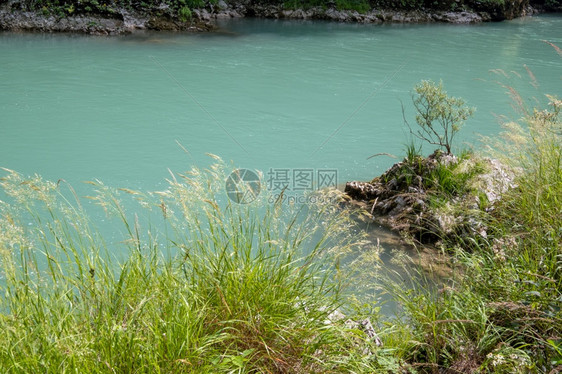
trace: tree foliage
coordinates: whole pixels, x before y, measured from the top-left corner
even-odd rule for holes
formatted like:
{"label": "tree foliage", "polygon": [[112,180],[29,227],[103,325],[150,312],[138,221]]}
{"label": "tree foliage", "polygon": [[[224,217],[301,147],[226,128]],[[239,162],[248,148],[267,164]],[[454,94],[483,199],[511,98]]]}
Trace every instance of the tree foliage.
{"label": "tree foliage", "polygon": [[426,142],[433,145],[437,145],[442,148],[449,154],[451,154],[451,149],[454,138],[463,125],[466,120],[473,115],[475,109],[467,106],[463,99],[449,96],[445,90],[441,80],[438,85],[434,81],[424,80],[415,86],[412,98],[413,104],[416,111],[416,122],[418,127],[415,132],[406,120],[405,121],[413,135]]}

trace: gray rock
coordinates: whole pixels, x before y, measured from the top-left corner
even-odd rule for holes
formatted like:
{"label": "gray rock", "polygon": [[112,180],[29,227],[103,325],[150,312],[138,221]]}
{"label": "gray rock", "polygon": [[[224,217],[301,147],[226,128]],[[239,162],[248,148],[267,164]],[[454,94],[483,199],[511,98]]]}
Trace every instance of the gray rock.
{"label": "gray rock", "polygon": [[[384,346],[382,341],[376,332],[369,318],[361,320],[355,320],[349,319],[345,320],[344,324],[346,328],[351,329],[355,329],[359,330],[364,331],[368,338],[375,343],[376,346],[380,347]],[[328,319],[325,322],[326,325],[330,325],[338,323],[344,320],[347,316],[337,309],[328,315]],[[365,351],[366,354],[372,354],[372,352]]]}
{"label": "gray rock", "polygon": [[484,20],[482,16],[477,13],[471,12],[467,12],[463,11],[461,12],[444,12],[434,13],[432,16],[433,20],[440,22],[444,22],[462,24],[467,24],[483,22]]}
{"label": "gray rock", "polygon": [[219,3],[218,1],[217,6],[218,10],[224,10],[228,9],[229,6],[228,5],[224,0],[219,0]]}
{"label": "gray rock", "polygon": [[138,14],[134,14],[125,9],[118,9],[123,18],[123,27],[126,29],[131,31],[136,30],[141,30],[146,29],[147,21],[148,23],[148,18],[144,16]]}
{"label": "gray rock", "polygon": [[349,15],[345,12],[334,9],[328,9],[325,13],[326,18],[330,19],[331,20],[343,22],[347,20]]}
{"label": "gray rock", "polygon": [[[489,211],[494,209],[494,203],[501,199],[503,194],[514,187],[514,172],[496,160],[484,159],[468,159],[461,162],[454,156],[439,151],[425,158],[412,162],[406,160],[393,165],[384,174],[370,182],[351,182],[346,185],[345,193],[352,199],[356,199],[365,202],[363,208],[373,220],[396,231],[403,231],[424,243],[431,243],[447,237],[454,239],[457,235],[487,238],[487,226],[479,217],[481,207],[480,196],[485,195],[488,203],[485,208]],[[467,187],[471,191],[478,191],[451,197],[444,205],[435,206],[427,203],[429,197],[423,185],[425,179],[438,165],[446,165],[457,164],[454,172],[469,172],[476,167],[483,167],[485,171],[471,178]],[[416,176],[407,181],[404,175],[412,176],[413,172]],[[442,195],[443,199],[449,195]]]}
{"label": "gray rock", "polygon": [[365,14],[352,10],[344,11],[335,9],[335,2],[328,3],[328,9],[317,7],[308,9],[286,10],[276,4],[254,4],[247,0],[240,0],[234,5],[228,4],[225,0],[221,0],[215,5],[208,5],[206,9],[191,9],[199,23],[189,24],[176,21],[172,10],[167,2],[159,2],[159,9],[165,16],[133,14],[123,8],[118,10],[121,19],[110,19],[99,16],[87,17],[69,17],[61,19],[39,13],[12,11],[12,5],[19,1],[13,0],[0,3],[0,29],[7,30],[68,31],[101,34],[115,34],[133,31],[139,29],[176,30],[201,31],[214,29],[210,19],[235,18],[253,15],[258,17],[304,19],[327,19],[339,22],[377,23],[388,22],[404,23],[427,22],[471,23],[512,18],[535,13],[534,9],[528,6],[528,0],[516,0],[508,2],[503,6],[496,2],[481,2],[481,8],[473,12],[436,12],[430,13],[418,11],[396,11],[373,9]]}
{"label": "gray rock", "polygon": [[406,201],[404,197],[403,196],[399,196],[394,199],[394,204],[398,207],[400,208],[405,206],[406,205]]}
{"label": "gray rock", "polygon": [[212,18],[210,13],[205,9],[196,9],[192,11],[193,15],[200,20],[206,21],[210,21],[211,19]]}
{"label": "gray rock", "polygon": [[213,29],[211,24],[202,22],[184,23],[175,21],[169,17],[164,16],[160,17],[148,17],[133,13],[123,9],[118,9],[119,14],[114,18],[110,18],[99,16],[87,16],[81,15],[59,18],[53,16],[35,12],[12,11],[5,8],[0,8],[0,29],[11,30],[23,30],[47,32],[75,32],[102,35],[110,35],[126,33],[139,29],[172,30],[200,31]]}

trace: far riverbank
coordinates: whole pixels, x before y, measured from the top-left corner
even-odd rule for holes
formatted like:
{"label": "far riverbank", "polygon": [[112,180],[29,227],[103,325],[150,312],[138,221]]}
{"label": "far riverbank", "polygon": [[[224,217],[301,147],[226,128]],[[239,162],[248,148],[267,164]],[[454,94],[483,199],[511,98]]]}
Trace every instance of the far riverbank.
{"label": "far riverbank", "polygon": [[11,0],[0,2],[0,30],[43,32],[71,32],[102,35],[115,35],[128,33],[140,30],[205,32],[217,30],[217,20],[250,17],[280,19],[324,20],[339,22],[349,22],[373,24],[388,23],[447,23],[468,24],[507,20],[553,10],[558,8],[546,8],[537,1],[513,0],[482,2],[473,2],[469,0],[459,0],[447,5],[440,4],[433,5],[372,6],[368,3],[360,3],[350,2],[343,5],[332,2],[326,2],[320,4],[271,2],[210,0],[186,1],[168,0],[153,4],[118,1],[109,2],[99,1],[83,1],[78,4],[59,2],[55,4],[45,1],[38,5],[36,2]]}

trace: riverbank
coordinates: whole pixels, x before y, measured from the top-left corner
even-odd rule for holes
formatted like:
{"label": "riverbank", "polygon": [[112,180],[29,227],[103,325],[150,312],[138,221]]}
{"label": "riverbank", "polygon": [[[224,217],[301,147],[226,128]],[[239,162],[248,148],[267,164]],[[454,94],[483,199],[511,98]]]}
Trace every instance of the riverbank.
{"label": "riverbank", "polygon": [[22,1],[11,0],[0,3],[0,30],[47,32],[73,32],[103,35],[113,35],[133,32],[140,30],[166,30],[196,32],[206,32],[216,30],[216,19],[254,17],[281,19],[300,19],[379,24],[380,23],[421,23],[440,22],[465,24],[506,20],[538,13],[545,8],[539,4],[532,4],[523,0],[514,0],[495,2],[477,2],[445,7],[441,5],[432,7],[406,6],[402,9],[365,5],[360,9],[347,9],[332,2],[319,6],[279,3],[264,3],[248,1],[226,1],[200,2],[190,7],[184,2],[164,1],[157,6],[140,5],[136,6],[119,2],[108,4],[92,2],[97,5],[79,7],[72,5],[45,5],[41,7]]}
{"label": "riverbank", "polygon": [[[516,166],[526,165],[516,179],[517,188],[509,189],[488,216],[491,229],[487,237],[444,248],[458,267],[446,283],[437,285],[424,281],[415,264],[397,255],[393,261],[404,266],[401,273],[380,275],[379,245],[369,245],[357,231],[348,211],[323,203],[305,208],[269,202],[264,194],[254,205],[224,204],[223,190],[227,167],[219,161],[203,171],[197,168],[169,180],[165,190],[155,193],[107,187],[99,181],[89,182],[93,189],[88,199],[105,209],[107,217],[123,234],[122,240],[104,236],[83,208],[85,202],[62,179],[57,183],[3,169],[0,190],[10,198],[0,202],[0,255],[2,275],[0,286],[0,329],[6,332],[0,350],[0,365],[6,373],[76,371],[85,373],[118,372],[232,373],[240,372],[313,373],[414,373],[418,374],[447,373],[558,373],[562,364],[562,287],[560,202],[562,198],[562,180],[560,120],[562,101],[552,98],[550,110],[536,111],[528,119],[532,137],[523,147],[505,144],[519,158],[510,158]],[[147,223],[127,212],[122,202],[128,196],[154,215]],[[396,316],[382,316],[379,296],[383,292],[399,305]],[[463,164],[437,153],[425,163]],[[114,255],[125,249],[126,257],[118,262]],[[366,289],[375,294],[374,299],[356,290]],[[360,254],[352,261],[345,261],[352,254]],[[338,311],[345,305],[345,315]]]}

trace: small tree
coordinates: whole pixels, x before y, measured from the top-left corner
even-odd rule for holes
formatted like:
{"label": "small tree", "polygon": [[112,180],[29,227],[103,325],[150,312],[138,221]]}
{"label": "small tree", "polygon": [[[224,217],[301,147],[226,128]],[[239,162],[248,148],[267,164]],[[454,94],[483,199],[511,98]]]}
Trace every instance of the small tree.
{"label": "small tree", "polygon": [[444,89],[442,81],[438,84],[432,81],[423,80],[415,86],[412,98],[416,113],[416,122],[420,128],[414,131],[406,120],[405,121],[413,135],[431,144],[440,146],[450,155],[453,139],[468,118],[473,115],[475,109],[467,106],[463,99],[448,96]]}

